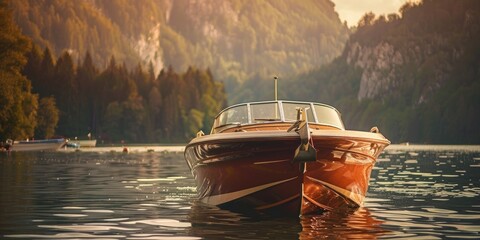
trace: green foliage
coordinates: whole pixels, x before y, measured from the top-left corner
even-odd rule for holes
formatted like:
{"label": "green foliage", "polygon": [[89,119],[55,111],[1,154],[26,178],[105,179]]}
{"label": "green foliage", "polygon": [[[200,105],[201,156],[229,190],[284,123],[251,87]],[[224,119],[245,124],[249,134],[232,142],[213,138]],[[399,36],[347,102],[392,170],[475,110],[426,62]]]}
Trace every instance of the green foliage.
{"label": "green foliage", "polygon": [[20,139],[27,138],[32,136],[36,125],[36,118],[38,106],[38,96],[31,93],[31,83],[20,73],[26,62],[25,54],[31,46],[29,41],[20,31],[13,21],[10,13],[5,3],[1,0],[0,5],[0,100],[0,137],[5,138]]}
{"label": "green foliage", "polygon": [[[117,56],[121,61],[125,61],[132,64],[139,60],[138,56],[131,47],[127,37],[125,37],[117,24],[124,23],[129,20],[119,16],[114,19],[123,22],[114,23],[106,14],[114,14],[106,9],[101,10],[98,6],[120,3],[117,1],[99,1],[95,4],[94,1],[77,1],[61,0],[51,1],[45,0],[13,1],[7,1],[14,11],[14,18],[24,33],[30,37],[34,42],[43,48],[47,47],[55,53],[62,53],[68,50],[74,59],[79,59],[81,54],[88,51],[95,54],[91,57],[102,66],[111,55]],[[129,11],[131,7],[137,5],[133,2],[129,1],[124,1],[125,11]],[[137,24],[143,21],[130,21],[128,25],[128,31],[135,27],[131,24]],[[149,7],[146,0],[144,7]]]}
{"label": "green foliage", "polygon": [[123,109],[120,103],[116,101],[108,104],[105,114],[104,121],[106,122],[102,125],[104,125],[105,131],[109,134],[109,138],[112,140],[117,140],[123,139],[122,133],[123,131],[122,127],[124,125],[122,121]]}
{"label": "green foliage", "polygon": [[47,97],[45,98],[41,98],[40,101],[37,116],[37,125],[35,131],[35,135],[37,138],[46,139],[52,138],[55,134],[55,130],[59,120],[59,111],[56,105],[55,99],[52,97]]}
{"label": "green foliage", "polygon": [[[138,142],[183,141],[194,136],[198,130],[208,131],[216,114],[225,106],[226,98],[222,84],[215,81],[209,69],[201,70],[191,67],[183,74],[176,73],[172,67],[162,70],[156,79],[152,68],[145,72],[139,63],[136,68],[130,72],[124,64],[117,64],[116,58],[111,57],[109,65],[102,71],[97,70],[90,54],[86,54],[81,65],[76,68],[69,53],[63,53],[54,64],[47,47],[42,55],[35,46],[28,55],[29,61],[24,71],[26,75],[30,77],[40,96],[53,96],[46,98],[42,98],[38,121],[36,137],[52,136],[58,120],[58,127],[55,134],[71,138],[84,135],[90,132],[105,142]],[[51,66],[52,71],[40,71],[42,66]],[[59,110],[55,111],[55,101]]]}
{"label": "green foliage", "polygon": [[187,133],[189,137],[194,136],[195,136],[196,133],[203,128],[203,122],[205,114],[202,112],[196,109],[191,109],[188,114],[184,119],[184,128],[187,129],[186,135]]}
{"label": "green foliage", "polygon": [[71,56],[66,52],[60,56],[55,65],[53,79],[46,84],[52,84],[56,87],[49,86],[54,96],[59,100],[57,104],[60,110],[60,119],[57,130],[67,136],[71,136],[74,132],[78,132],[78,126],[76,122],[79,117],[79,99],[78,84],[76,76],[76,71]]}

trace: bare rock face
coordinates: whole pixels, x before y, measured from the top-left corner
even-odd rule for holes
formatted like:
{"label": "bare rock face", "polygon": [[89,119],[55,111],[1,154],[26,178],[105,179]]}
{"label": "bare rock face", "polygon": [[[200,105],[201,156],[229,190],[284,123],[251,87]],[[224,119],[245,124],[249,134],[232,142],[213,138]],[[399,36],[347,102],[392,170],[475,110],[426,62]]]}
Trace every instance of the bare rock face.
{"label": "bare rock face", "polygon": [[400,46],[395,46],[383,40],[374,46],[365,45],[355,42],[350,44],[346,53],[346,58],[347,64],[361,69],[362,73],[360,81],[360,85],[357,97],[358,100],[379,98],[380,99],[392,93],[399,94],[398,88],[402,88],[403,92],[409,89],[416,92],[412,96],[412,101],[417,104],[427,101],[434,92],[441,87],[451,74],[452,68],[452,63],[464,53],[461,47],[450,46],[443,37],[437,36],[427,43],[420,46],[418,42],[413,41],[407,42]]}
{"label": "bare rock face", "polygon": [[402,65],[404,62],[402,55],[399,51],[396,51],[392,45],[386,42],[383,42],[373,47],[362,46],[358,43],[353,43],[347,57],[347,63],[361,68],[363,71],[361,78],[360,87],[357,97],[360,100],[367,98],[374,98],[378,95],[388,91],[389,89],[393,88],[398,84],[397,80],[397,68]]}
{"label": "bare rock face", "polygon": [[132,42],[133,48],[140,57],[143,65],[148,67],[150,62],[152,64],[155,75],[158,75],[161,69],[165,67],[162,57],[163,52],[160,46],[160,23],[159,23],[151,29],[148,34],[141,34],[138,40]]}

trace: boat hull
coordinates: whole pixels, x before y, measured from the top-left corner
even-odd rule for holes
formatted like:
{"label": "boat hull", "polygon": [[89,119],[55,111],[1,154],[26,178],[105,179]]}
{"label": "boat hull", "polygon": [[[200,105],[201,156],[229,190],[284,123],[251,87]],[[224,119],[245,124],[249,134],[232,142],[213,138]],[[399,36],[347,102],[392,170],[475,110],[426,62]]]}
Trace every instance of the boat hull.
{"label": "boat hull", "polygon": [[13,145],[11,149],[13,151],[19,152],[32,151],[55,151],[62,147],[66,143],[66,139],[50,139],[48,140],[42,140],[20,141],[16,141]]}
{"label": "boat hull", "polygon": [[68,141],[76,144],[77,144],[81,147],[95,147],[96,145],[97,140],[95,139],[93,140],[72,140]]}
{"label": "boat hull", "polygon": [[295,149],[300,145],[300,138],[295,132],[275,131],[247,132],[215,134],[194,139],[185,149],[185,158],[197,183],[197,189],[199,198],[202,202],[240,211],[264,211],[276,214],[287,215],[303,215],[322,211],[356,207],[361,206],[367,191],[371,171],[376,159],[388,142],[381,134],[367,133],[352,131],[326,130],[312,130],[312,139],[313,145],[316,150],[316,160],[307,162],[294,162]]}

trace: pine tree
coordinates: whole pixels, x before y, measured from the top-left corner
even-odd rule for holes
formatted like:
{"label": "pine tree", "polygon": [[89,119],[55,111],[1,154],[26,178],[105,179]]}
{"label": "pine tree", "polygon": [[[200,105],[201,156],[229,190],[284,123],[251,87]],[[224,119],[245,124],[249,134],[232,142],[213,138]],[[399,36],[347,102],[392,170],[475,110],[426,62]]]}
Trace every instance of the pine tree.
{"label": "pine tree", "polygon": [[54,93],[50,87],[54,80],[54,70],[55,66],[50,49],[46,46],[43,53],[43,57],[41,63],[41,68],[40,66],[41,71],[40,75],[38,77],[38,85],[37,83],[38,92],[42,97],[49,96],[53,95]]}
{"label": "pine tree", "polygon": [[95,91],[96,85],[95,79],[98,74],[98,70],[95,66],[90,53],[87,52],[84,59],[82,64],[78,67],[76,77],[78,85],[79,96],[78,100],[79,112],[79,119],[80,131],[79,136],[87,132],[93,133],[95,136],[96,130],[96,119],[97,117],[94,110],[97,103],[94,98]]}
{"label": "pine tree", "polygon": [[44,71],[41,67],[42,59],[42,53],[40,49],[37,45],[33,45],[32,49],[27,53],[27,63],[25,66],[23,70],[23,74],[31,81],[32,85],[32,91],[42,96],[41,89],[42,91],[41,77]]}
{"label": "pine tree", "polygon": [[59,132],[68,137],[73,137],[83,133],[80,129],[79,117],[79,98],[78,85],[73,61],[70,55],[66,52],[59,57],[55,66],[53,85],[51,87],[57,100],[61,115],[58,128]]}
{"label": "pine tree", "polygon": [[55,135],[55,131],[57,124],[59,120],[59,111],[56,106],[55,97],[48,97],[40,99],[37,120],[37,126],[35,130],[35,136],[38,138],[43,138],[47,139],[52,137]]}

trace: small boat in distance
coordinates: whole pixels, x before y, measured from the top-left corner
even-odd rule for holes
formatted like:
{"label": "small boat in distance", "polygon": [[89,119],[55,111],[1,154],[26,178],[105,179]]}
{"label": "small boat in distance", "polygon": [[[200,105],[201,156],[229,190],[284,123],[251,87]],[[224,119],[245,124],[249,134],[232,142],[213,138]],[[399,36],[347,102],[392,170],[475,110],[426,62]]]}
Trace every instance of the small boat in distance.
{"label": "small boat in distance", "polygon": [[95,147],[96,145],[97,140],[96,139],[90,140],[80,140],[74,139],[76,140],[69,140],[69,142],[76,144],[80,145],[78,146],[83,148],[86,147]]}
{"label": "small boat in distance", "polygon": [[187,163],[196,181],[198,196],[202,202],[237,211],[258,211],[284,215],[305,215],[324,211],[354,209],[362,205],[367,192],[371,171],[379,155],[390,143],[375,127],[368,132],[345,130],[340,114],[336,109],[326,104],[294,101],[267,101],[238,104],[224,109],[216,116],[210,135],[204,135],[202,131],[186,146],[184,154]]}
{"label": "small boat in distance", "polygon": [[[13,143],[10,148],[11,148],[11,151],[17,151],[15,152],[26,151],[55,151],[59,149],[66,144],[66,140],[62,138],[58,139],[36,140],[14,141]],[[10,143],[12,142],[10,139]]]}
{"label": "small boat in distance", "polygon": [[76,144],[80,147],[95,147],[96,145],[97,140],[96,139],[92,139],[92,134],[89,132],[87,135],[88,139],[81,140],[76,137],[75,138],[74,140],[69,140],[70,143]]}

